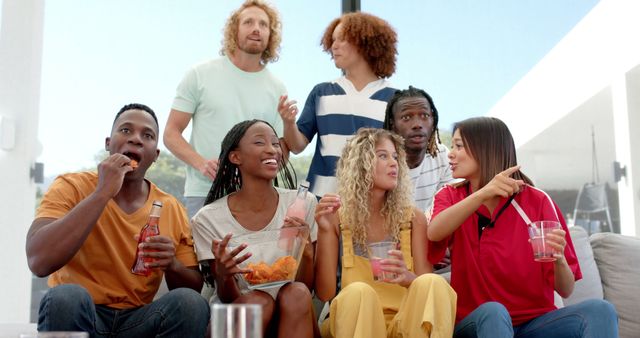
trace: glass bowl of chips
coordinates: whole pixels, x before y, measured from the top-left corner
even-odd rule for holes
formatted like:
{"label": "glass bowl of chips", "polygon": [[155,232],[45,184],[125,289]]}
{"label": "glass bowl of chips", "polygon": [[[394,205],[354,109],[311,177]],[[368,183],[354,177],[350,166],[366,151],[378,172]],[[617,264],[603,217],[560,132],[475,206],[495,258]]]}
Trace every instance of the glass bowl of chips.
{"label": "glass bowl of chips", "polygon": [[309,238],[309,227],[285,227],[273,230],[262,230],[232,237],[229,242],[229,248],[236,247],[244,243],[248,245],[238,256],[249,251],[252,255],[239,266],[251,271],[241,275],[248,285],[249,289],[263,289],[282,285],[295,279],[303,252]]}

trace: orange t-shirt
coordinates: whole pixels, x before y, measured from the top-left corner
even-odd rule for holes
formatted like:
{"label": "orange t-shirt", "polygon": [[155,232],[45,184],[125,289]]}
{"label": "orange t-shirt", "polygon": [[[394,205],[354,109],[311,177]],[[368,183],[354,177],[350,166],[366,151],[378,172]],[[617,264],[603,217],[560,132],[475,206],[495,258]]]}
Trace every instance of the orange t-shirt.
{"label": "orange t-shirt", "polygon": [[[176,258],[188,267],[197,265],[190,228],[184,207],[171,195],[164,192],[150,182],[149,196],[143,207],[131,214],[125,214],[113,199],[109,201],[95,225],[80,249],[68,263],[50,276],[48,283],[50,287],[65,284],[78,284],[86,288],[91,295],[95,304],[100,304],[119,309],[123,309],[141,306],[152,302],[163,277],[163,270],[156,269],[147,277],[134,274],[129,271],[134,261],[137,243],[134,237],[146,223],[154,200],[160,200],[163,204],[159,225],[160,234],[172,238],[176,249]],[[95,191],[99,176],[94,172],[82,172],[62,175],[56,178],[43,198],[35,218],[61,218],[79,203]]]}

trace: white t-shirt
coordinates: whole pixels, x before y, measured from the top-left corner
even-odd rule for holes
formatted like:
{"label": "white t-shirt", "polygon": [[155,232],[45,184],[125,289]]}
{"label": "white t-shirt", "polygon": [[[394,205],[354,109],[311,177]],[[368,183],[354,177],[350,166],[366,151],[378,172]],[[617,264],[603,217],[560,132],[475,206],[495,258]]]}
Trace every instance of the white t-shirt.
{"label": "white t-shirt", "polygon": [[[204,261],[214,259],[211,249],[213,239],[221,240],[227,234],[231,233],[235,236],[257,232],[244,228],[233,216],[228,206],[228,195],[202,207],[191,220],[191,224],[194,244],[198,261]],[[271,221],[260,231],[271,230],[282,228],[287,209],[294,201],[297,194],[297,190],[292,190],[276,188],[279,195],[278,205],[275,213]],[[310,227],[310,237],[312,242],[316,242],[317,238],[317,228],[314,218],[314,212],[317,202],[315,196],[308,192],[306,197],[307,211],[305,221]],[[241,292],[249,292],[247,284],[241,283],[239,285]],[[251,243],[247,243],[248,247],[242,252],[251,252]],[[277,288],[274,293],[277,294]]]}
{"label": "white t-shirt", "polygon": [[430,210],[436,192],[446,184],[451,183],[456,181],[452,176],[448,158],[448,148],[439,143],[437,156],[434,159],[428,152],[419,166],[410,170],[409,175],[414,185],[414,199],[416,207],[425,212]]}

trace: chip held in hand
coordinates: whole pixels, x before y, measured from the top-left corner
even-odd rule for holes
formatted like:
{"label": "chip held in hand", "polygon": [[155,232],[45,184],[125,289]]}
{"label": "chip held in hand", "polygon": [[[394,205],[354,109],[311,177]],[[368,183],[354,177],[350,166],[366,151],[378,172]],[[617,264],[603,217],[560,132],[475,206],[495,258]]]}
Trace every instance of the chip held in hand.
{"label": "chip held in hand", "polygon": [[130,163],[130,165],[134,170],[137,169],[138,165],[138,162],[136,160],[132,159]]}

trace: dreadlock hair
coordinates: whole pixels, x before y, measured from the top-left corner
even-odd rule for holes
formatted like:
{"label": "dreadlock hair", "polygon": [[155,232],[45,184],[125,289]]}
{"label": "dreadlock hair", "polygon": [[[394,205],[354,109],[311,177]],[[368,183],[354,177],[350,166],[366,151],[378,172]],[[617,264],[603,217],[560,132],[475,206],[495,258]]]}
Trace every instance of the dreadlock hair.
{"label": "dreadlock hair", "polygon": [[[207,196],[204,204],[206,205],[229,194],[239,190],[242,186],[242,178],[238,166],[229,160],[229,156],[231,152],[237,149],[240,141],[251,126],[257,123],[262,123],[266,124],[277,134],[273,128],[268,122],[262,120],[254,119],[241,122],[233,126],[223,139],[221,146],[221,151],[219,157],[219,165],[217,174]],[[289,163],[284,161],[284,156],[280,156],[279,175],[283,183],[283,187],[289,189],[295,189],[297,178],[294,170]],[[277,175],[274,181],[274,186],[281,187]]]}
{"label": "dreadlock hair", "polygon": [[388,102],[385,113],[383,128],[387,130],[394,131],[394,127],[393,123],[394,117],[394,113],[397,113],[397,104],[400,100],[408,98],[424,98],[428,101],[431,108],[431,113],[433,117],[433,128],[427,146],[427,151],[434,159],[437,155],[438,151],[438,146],[441,142],[439,137],[438,122],[439,118],[437,109],[430,95],[424,90],[411,86],[405,90],[396,90],[392,99]]}

